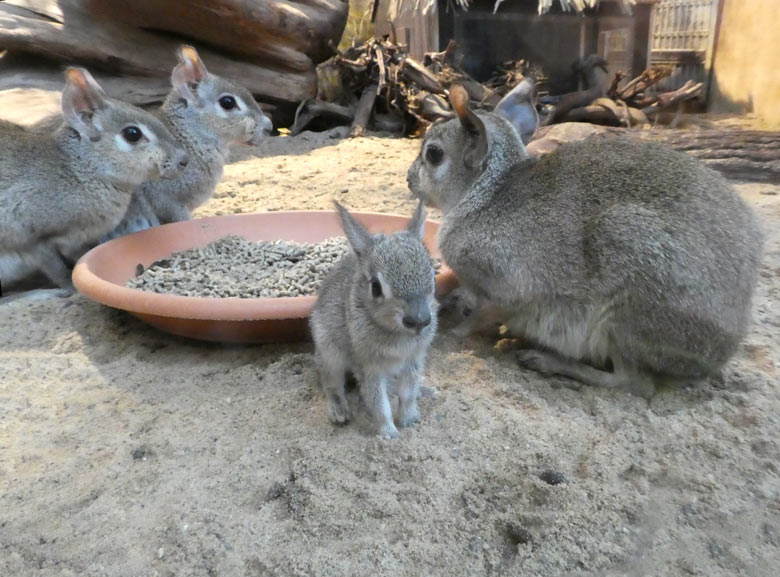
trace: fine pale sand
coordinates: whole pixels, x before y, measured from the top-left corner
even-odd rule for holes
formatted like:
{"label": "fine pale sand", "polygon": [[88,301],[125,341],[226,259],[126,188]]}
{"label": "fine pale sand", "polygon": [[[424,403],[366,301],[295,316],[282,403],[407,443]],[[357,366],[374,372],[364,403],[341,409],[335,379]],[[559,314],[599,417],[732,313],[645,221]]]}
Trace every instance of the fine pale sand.
{"label": "fine pale sand", "polygon": [[[0,305],[0,576],[209,576],[232,577],[521,575],[526,576],[629,576],[776,577],[780,563],[780,392],[777,381],[780,364],[780,187],[745,183],[737,188],[760,211],[769,235],[750,335],[720,381],[662,391],[649,401],[618,391],[593,390],[562,378],[545,378],[522,368],[484,336],[459,340],[444,330],[434,343],[425,374],[437,395],[421,399],[422,422],[391,443],[372,436],[355,392],[356,422],[340,429],[327,423],[309,343],[229,348],[168,337],[129,317],[76,296],[67,299],[39,296]],[[283,209],[329,209],[334,198],[353,209],[412,214],[404,177],[420,141],[372,137],[344,140],[306,133],[298,138],[274,138],[255,150],[240,150],[213,199],[197,216]]]}

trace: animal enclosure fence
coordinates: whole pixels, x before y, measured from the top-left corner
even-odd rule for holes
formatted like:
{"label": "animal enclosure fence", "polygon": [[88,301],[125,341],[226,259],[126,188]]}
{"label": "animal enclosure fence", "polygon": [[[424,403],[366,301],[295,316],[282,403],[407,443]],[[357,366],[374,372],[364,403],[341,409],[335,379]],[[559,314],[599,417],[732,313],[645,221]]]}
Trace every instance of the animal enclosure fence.
{"label": "animal enclosure fence", "polygon": [[654,6],[652,19],[651,48],[650,59],[652,64],[674,66],[674,72],[658,86],[666,90],[675,90],[690,80],[704,83],[702,94],[706,94],[713,53],[718,9],[721,0],[662,0]]}

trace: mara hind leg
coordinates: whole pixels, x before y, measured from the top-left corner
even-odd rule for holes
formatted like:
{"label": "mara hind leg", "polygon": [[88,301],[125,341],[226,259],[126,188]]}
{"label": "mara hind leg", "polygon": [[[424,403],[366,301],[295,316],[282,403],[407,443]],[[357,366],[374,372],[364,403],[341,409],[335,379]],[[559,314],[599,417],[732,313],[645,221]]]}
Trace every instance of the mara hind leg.
{"label": "mara hind leg", "polygon": [[[545,374],[555,374],[565,376],[586,384],[606,388],[625,388],[644,396],[654,393],[653,378],[636,368],[621,352],[615,344],[611,329],[615,310],[613,303],[586,302],[558,299],[543,303],[537,303],[516,314],[507,324],[509,331],[534,344],[534,349],[525,347],[516,353],[516,358],[521,365]],[[596,367],[612,364],[611,371]]]}
{"label": "mara hind leg", "polygon": [[612,371],[599,369],[584,362],[558,353],[539,350],[525,350],[518,353],[517,358],[522,365],[545,374],[556,374],[565,376],[589,385],[610,388],[622,388],[645,398],[651,397],[659,384],[681,384],[699,381],[717,373],[738,342],[735,336],[725,334],[699,319],[693,320],[682,315],[660,310],[638,310],[635,304],[630,319],[652,319],[630,322],[620,318],[611,328],[606,357],[611,361]]}
{"label": "mara hind leg", "polygon": [[658,375],[660,381],[678,384],[696,382],[719,374],[723,366],[736,350],[742,336],[736,331],[730,333],[725,331],[710,319],[662,307],[644,307],[640,305],[634,309],[631,318],[615,326],[615,340],[623,356],[648,372]]}
{"label": "mara hind leg", "polygon": [[749,298],[742,298],[746,291],[738,288],[741,264],[731,259],[709,258],[704,251],[706,238],[687,229],[670,227],[668,214],[660,214],[645,206],[619,204],[603,213],[587,241],[600,271],[598,283],[602,292],[617,295],[610,320],[610,345],[626,364],[670,382],[696,381],[717,373],[734,352],[745,331],[749,314]]}
{"label": "mara hind leg", "polygon": [[649,374],[633,369],[616,354],[611,357],[613,370],[609,371],[597,368],[578,360],[574,360],[553,352],[531,349],[518,351],[516,358],[521,365],[546,375],[559,375],[567,377],[591,386],[606,388],[622,388],[645,398],[651,397],[655,392],[655,379]]}
{"label": "mara hind leg", "polygon": [[729,335],[698,318],[693,319],[672,311],[654,310],[639,310],[634,306],[631,317],[637,322],[619,321],[611,328],[607,356],[612,364],[612,371],[599,369],[583,362],[557,353],[538,350],[525,350],[518,353],[517,358],[521,364],[545,374],[556,374],[566,376],[589,385],[610,388],[624,388],[647,399],[654,394],[657,384],[679,385],[696,382],[718,374],[723,365],[735,349],[739,340],[738,335]]}
{"label": "mara hind leg", "polygon": [[690,320],[683,315],[662,311],[655,307],[644,308],[634,302],[629,316],[620,311],[611,319],[605,338],[606,349],[597,358],[611,361],[611,370],[601,369],[585,362],[589,356],[586,346],[579,354],[547,343],[547,350],[523,350],[517,353],[517,359],[522,365],[545,374],[563,375],[589,385],[607,388],[622,388],[646,398],[653,395],[657,384],[694,382],[716,373],[736,341],[732,338],[716,336],[712,328]]}

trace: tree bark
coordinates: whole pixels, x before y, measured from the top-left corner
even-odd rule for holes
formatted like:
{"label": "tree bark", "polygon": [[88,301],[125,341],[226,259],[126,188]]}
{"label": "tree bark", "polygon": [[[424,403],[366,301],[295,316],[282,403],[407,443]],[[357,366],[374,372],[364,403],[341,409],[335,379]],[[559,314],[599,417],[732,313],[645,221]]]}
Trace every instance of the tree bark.
{"label": "tree bark", "polygon": [[345,0],[193,0],[186,2],[174,0],[135,0],[130,4],[116,0],[4,0],[0,5],[0,46],[11,51],[34,53],[60,61],[81,63],[117,74],[167,78],[176,62],[175,49],[184,42],[196,45],[210,71],[238,81],[262,99],[298,102],[315,96],[317,87],[315,64],[333,54],[330,45],[338,42],[346,20],[348,6]]}
{"label": "tree bark", "polygon": [[125,0],[65,0],[69,2],[87,5],[96,18],[118,20],[134,28],[169,31],[187,38],[196,38],[212,46],[235,54],[266,59],[288,58],[294,53],[318,64],[331,56],[332,52],[328,45],[329,40],[338,43],[346,21],[348,4],[339,0],[186,0],[134,0],[130,3]]}

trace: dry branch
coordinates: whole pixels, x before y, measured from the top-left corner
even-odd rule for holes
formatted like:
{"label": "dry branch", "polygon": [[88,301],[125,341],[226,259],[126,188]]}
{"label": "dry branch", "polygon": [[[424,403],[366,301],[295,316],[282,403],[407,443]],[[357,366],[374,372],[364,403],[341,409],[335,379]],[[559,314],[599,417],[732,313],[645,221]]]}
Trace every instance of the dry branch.
{"label": "dry branch", "polygon": [[350,133],[351,137],[358,137],[364,134],[374,107],[374,103],[376,99],[378,90],[377,85],[369,85],[364,88],[363,93],[359,101],[355,112],[354,119]]}
{"label": "dry branch", "polygon": [[417,84],[421,89],[438,94],[445,94],[446,92],[444,88],[437,78],[423,66],[409,56],[403,59],[401,66],[404,75],[411,81]]}
{"label": "dry branch", "polygon": [[606,75],[605,62],[593,54],[577,65],[587,85],[586,90],[571,93],[560,96],[546,123],[551,124],[560,122],[583,121],[609,125],[620,125],[631,126],[649,124],[648,117],[683,101],[697,97],[701,94],[701,84],[695,85],[690,81],[679,90],[658,95],[652,94],[650,89],[672,73],[672,68],[663,66],[652,66],[620,88],[620,83],[623,79],[623,74],[619,72],[609,81]]}
{"label": "dry branch", "polygon": [[[338,54],[318,67],[321,99],[330,100],[351,111],[353,119],[352,136],[362,135],[373,117],[375,128],[390,130],[396,129],[411,133],[439,118],[448,117],[451,113],[446,97],[448,85],[457,78],[465,82],[474,82],[471,78],[457,69],[446,66],[446,74],[440,65],[424,66],[409,56],[407,46],[396,44],[388,37],[371,39],[360,45],[354,46]],[[328,109],[319,105],[309,103],[294,126],[296,131],[304,128],[302,122],[311,120],[312,114],[328,115]],[[432,63],[439,60],[443,62],[451,59],[455,44],[451,43],[449,49],[428,59]],[[474,92],[481,97],[486,89],[475,82]],[[334,122],[344,122],[348,115],[341,115],[340,119],[331,113]],[[368,87],[373,87],[374,99],[370,98],[366,91]],[[340,95],[335,96],[338,88]]]}
{"label": "dry branch", "polygon": [[648,116],[656,114],[660,111],[682,101],[691,99],[700,95],[702,90],[702,83],[695,83],[689,79],[682,87],[675,91],[669,92],[659,95],[657,102],[642,109],[643,113]]}
{"label": "dry branch", "polygon": [[423,65],[430,68],[432,68],[433,63],[438,63],[439,66],[450,65],[454,67],[455,63],[454,59],[456,51],[456,42],[452,39],[450,39],[447,46],[444,51],[438,52],[432,52],[424,54]]}
{"label": "dry branch", "polygon": [[610,91],[610,97],[617,98],[627,101],[635,99],[638,95],[672,74],[672,67],[658,66],[654,66],[644,71],[640,75],[629,82],[619,91],[615,85],[615,92]]}

